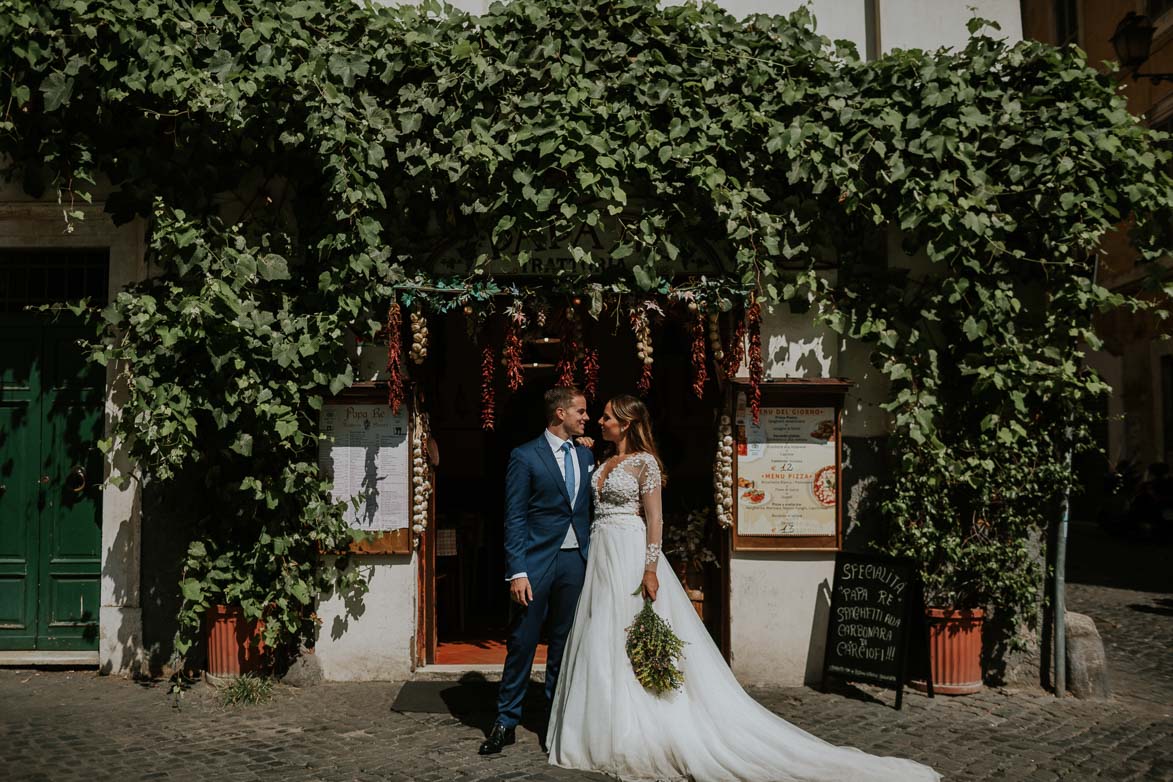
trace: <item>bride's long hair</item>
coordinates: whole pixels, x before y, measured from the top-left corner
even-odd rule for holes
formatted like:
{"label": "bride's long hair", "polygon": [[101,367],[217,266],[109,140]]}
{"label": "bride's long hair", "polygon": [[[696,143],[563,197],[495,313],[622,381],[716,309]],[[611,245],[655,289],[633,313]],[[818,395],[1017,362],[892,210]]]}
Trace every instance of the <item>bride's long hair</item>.
{"label": "bride's long hair", "polygon": [[662,484],[667,484],[667,478],[653,438],[649,411],[643,401],[634,395],[622,394],[612,398],[609,402],[614,416],[620,423],[627,425],[625,438],[628,452],[646,452],[654,458],[660,471]]}

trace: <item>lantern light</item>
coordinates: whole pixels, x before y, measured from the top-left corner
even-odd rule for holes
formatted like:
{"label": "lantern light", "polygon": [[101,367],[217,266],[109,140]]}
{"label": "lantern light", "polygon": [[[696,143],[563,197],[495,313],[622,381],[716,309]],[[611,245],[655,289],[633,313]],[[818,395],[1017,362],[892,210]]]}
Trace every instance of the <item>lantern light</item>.
{"label": "lantern light", "polygon": [[1118,24],[1110,40],[1118,60],[1122,67],[1129,71],[1132,78],[1148,78],[1154,84],[1164,81],[1173,81],[1173,74],[1163,73],[1142,73],[1139,69],[1150,57],[1155,27],[1148,17],[1130,10]]}

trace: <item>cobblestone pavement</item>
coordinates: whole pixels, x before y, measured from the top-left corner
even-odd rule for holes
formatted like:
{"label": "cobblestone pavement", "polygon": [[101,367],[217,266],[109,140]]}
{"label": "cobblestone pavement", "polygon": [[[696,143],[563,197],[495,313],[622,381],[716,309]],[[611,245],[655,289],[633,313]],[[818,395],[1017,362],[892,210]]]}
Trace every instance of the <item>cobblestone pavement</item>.
{"label": "cobblestone pavement", "polygon": [[1070,541],[1071,561],[1067,599],[1069,609],[1092,616],[1103,639],[1109,663],[1113,691],[1120,698],[1144,700],[1166,705],[1173,704],[1173,546],[1123,541],[1109,536],[1094,525],[1073,525]]}
{"label": "cobblestone pavement", "polygon": [[[89,673],[0,670],[2,777],[7,780],[175,779],[180,780],[586,780],[603,777],[549,768],[532,732],[519,731],[519,743],[491,760],[476,755],[482,729],[446,715],[393,713],[389,708],[400,684],[325,684],[303,690],[279,686],[272,701],[256,707],[222,707],[207,687],[188,693],[181,709],[174,709],[163,685],[151,687]],[[1173,719],[1169,710],[1123,701],[1100,703],[994,690],[963,698],[909,696],[902,712],[893,711],[891,692],[847,688],[832,694],[795,688],[752,692],[765,706],[831,742],[857,746],[871,753],[904,755],[933,765],[949,780],[1173,780]]]}
{"label": "cobblestone pavement", "polygon": [[[327,684],[305,689],[278,686],[272,700],[260,706],[223,707],[212,689],[202,685],[185,695],[181,709],[173,708],[165,684],[138,683],[76,671],[36,671],[0,669],[0,780],[147,779],[204,780],[600,780],[600,776],[549,768],[532,731],[519,730],[518,744],[489,760],[475,754],[485,724],[441,714],[395,713],[390,708],[400,683]],[[891,691],[843,686],[825,694],[809,688],[755,689],[750,693],[774,712],[833,743],[853,745],[872,753],[906,756],[933,765],[949,780],[1173,780],[1173,704],[1170,666],[1173,647],[1173,594],[1160,590],[1163,580],[1132,589],[1120,573],[1152,573],[1143,560],[1164,566],[1173,549],[1148,551],[1095,539],[1096,529],[1074,529],[1070,608],[1093,615],[1104,637],[1117,696],[1108,701],[1059,700],[1040,691],[988,690],[972,697],[932,699],[909,692],[903,711],[893,711]],[[1098,557],[1098,567],[1085,569],[1083,555]]]}

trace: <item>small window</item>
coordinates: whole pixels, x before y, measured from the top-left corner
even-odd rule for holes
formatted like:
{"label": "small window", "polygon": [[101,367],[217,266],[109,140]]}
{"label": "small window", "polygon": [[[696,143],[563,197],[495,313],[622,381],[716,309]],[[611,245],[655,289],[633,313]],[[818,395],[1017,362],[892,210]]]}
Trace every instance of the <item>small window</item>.
{"label": "small window", "polygon": [[76,300],[87,297],[95,304],[105,304],[107,295],[109,249],[0,249],[0,314],[15,314],[23,312],[25,308]]}
{"label": "small window", "polygon": [[[1079,31],[1078,4],[1077,0],[1054,0],[1054,11],[1056,34],[1056,44],[1062,46],[1072,43],[1079,44]],[[1173,5],[1173,0],[1169,2]]]}

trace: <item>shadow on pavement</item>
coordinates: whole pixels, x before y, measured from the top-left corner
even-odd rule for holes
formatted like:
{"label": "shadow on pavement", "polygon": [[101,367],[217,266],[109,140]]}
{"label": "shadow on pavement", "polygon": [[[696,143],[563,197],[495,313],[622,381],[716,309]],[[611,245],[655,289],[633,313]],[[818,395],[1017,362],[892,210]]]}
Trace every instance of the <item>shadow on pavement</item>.
{"label": "shadow on pavement", "polygon": [[1072,524],[1069,529],[1066,580],[1071,583],[1158,593],[1173,593],[1173,569],[1168,565],[1173,553],[1173,545],[1126,539],[1110,535],[1097,524],[1082,522]]}

